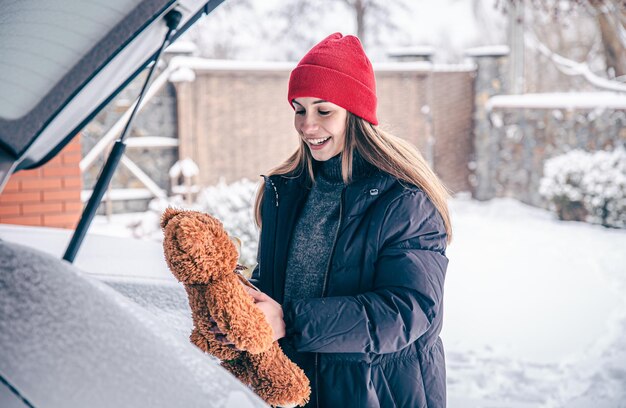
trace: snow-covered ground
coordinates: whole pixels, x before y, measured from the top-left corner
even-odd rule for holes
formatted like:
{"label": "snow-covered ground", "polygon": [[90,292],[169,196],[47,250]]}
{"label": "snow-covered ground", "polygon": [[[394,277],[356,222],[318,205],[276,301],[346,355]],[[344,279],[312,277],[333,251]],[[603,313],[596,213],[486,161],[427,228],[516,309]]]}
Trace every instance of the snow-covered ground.
{"label": "snow-covered ground", "polygon": [[453,227],[456,235],[448,253],[450,260],[446,284],[444,329],[442,334],[447,350],[449,407],[626,407],[626,296],[626,230],[613,230],[578,222],[560,222],[549,212],[506,199],[498,199],[483,203],[458,199],[452,201]]}
{"label": "snow-covered ground", "polygon": [[[498,199],[483,203],[458,197],[451,202],[455,238],[448,250],[450,261],[446,282],[444,327],[442,335],[447,353],[449,408],[484,407],[626,407],[626,296],[626,231],[609,229],[583,223],[557,221],[552,213],[507,199]],[[76,260],[76,265],[119,291],[186,340],[191,322],[184,292],[167,271],[159,243],[151,241],[122,240],[118,237],[132,235],[123,225],[142,215],[113,216],[111,223],[98,216]],[[68,232],[60,230],[44,233],[43,229],[0,226],[0,238],[38,247],[60,257],[69,238]],[[122,275],[123,270],[134,272]]]}

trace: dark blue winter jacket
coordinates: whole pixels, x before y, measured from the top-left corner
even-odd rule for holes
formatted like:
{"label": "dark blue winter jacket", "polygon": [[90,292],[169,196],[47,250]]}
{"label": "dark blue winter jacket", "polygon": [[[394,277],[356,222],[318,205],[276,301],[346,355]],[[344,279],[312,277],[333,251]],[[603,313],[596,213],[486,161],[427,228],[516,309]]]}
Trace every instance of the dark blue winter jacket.
{"label": "dark blue winter jacket", "polygon": [[[445,254],[447,236],[442,218],[424,192],[417,187],[404,185],[387,174],[377,172],[371,176],[351,183],[343,189],[339,224],[336,236],[327,238],[334,243],[325,277],[322,297],[295,301],[283,304],[287,335],[281,342],[286,350],[296,350],[290,356],[300,364],[312,364],[312,401],[306,406],[319,407],[446,407],[446,395],[444,349],[439,335],[442,325],[442,307],[444,278],[448,261]],[[300,210],[308,195],[303,178],[272,176],[265,178],[265,189],[261,212],[262,220],[257,276],[260,289],[282,304],[289,242]]]}

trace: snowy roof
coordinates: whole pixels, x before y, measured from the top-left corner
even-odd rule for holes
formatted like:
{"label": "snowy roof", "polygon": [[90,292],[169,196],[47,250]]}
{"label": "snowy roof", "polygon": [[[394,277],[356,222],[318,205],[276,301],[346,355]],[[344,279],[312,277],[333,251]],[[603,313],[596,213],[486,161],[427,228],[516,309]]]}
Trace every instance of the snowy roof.
{"label": "snowy roof", "polygon": [[425,61],[415,61],[413,62],[385,62],[373,63],[373,67],[376,72],[414,71],[419,72],[421,71],[426,72],[466,72],[473,71],[476,69],[475,65],[470,63],[466,64],[435,64]]}
{"label": "snowy roof", "polygon": [[127,138],[125,142],[127,147],[135,147],[142,148],[149,147],[153,148],[164,147],[162,148],[171,147],[176,147],[180,144],[177,138],[170,137],[154,136],[142,136],[140,137],[133,137]]}
{"label": "snowy roof", "polygon": [[225,71],[238,70],[257,71],[261,70],[276,71],[290,71],[296,66],[296,62],[261,61],[227,60],[200,58],[196,57],[176,56],[170,61],[169,68],[175,68],[186,67],[198,71]]}
{"label": "snowy roof", "polygon": [[[170,62],[168,69],[172,72],[180,71],[184,69],[191,69],[195,71],[231,71],[235,70],[242,71],[290,71],[298,64],[294,62],[268,61],[219,60],[194,57],[176,56]],[[417,61],[413,62],[380,62],[372,64],[375,71],[422,71],[426,72],[431,71],[439,72],[460,71],[471,71],[475,70],[475,64],[435,64],[424,61]],[[189,80],[190,76],[186,75],[181,75],[181,77],[175,76],[173,80]]]}
{"label": "snowy roof", "polygon": [[171,82],[191,82],[195,81],[196,77],[194,70],[193,70],[188,67],[180,67],[169,74],[168,80]]}
{"label": "snowy roof", "polygon": [[510,108],[552,109],[556,108],[567,109],[593,109],[601,107],[603,108],[626,109],[626,94],[610,92],[571,92],[567,93],[548,93],[532,94],[510,95],[500,95],[489,98],[485,108],[489,111],[495,108],[499,108],[503,109]]}
{"label": "snowy roof", "polygon": [[195,162],[190,158],[186,158],[176,162],[169,170],[169,175],[171,178],[180,177],[178,176],[190,177],[197,176],[200,172],[199,168]]}
{"label": "snowy roof", "polygon": [[464,51],[464,55],[471,57],[496,57],[505,56],[509,55],[510,51],[509,47],[505,45],[493,45],[489,46],[485,46],[470,48]]}
{"label": "snowy roof", "polygon": [[163,53],[189,54],[194,55],[198,52],[198,48],[195,43],[191,41],[187,41],[177,40],[166,48]]}
{"label": "snowy roof", "polygon": [[435,48],[432,46],[423,45],[425,46],[417,46],[397,47],[389,49],[387,53],[389,57],[397,57],[420,56],[432,56],[435,52]]}
{"label": "snowy roof", "polygon": [[[113,188],[106,191],[103,197],[103,201],[109,200],[116,201],[136,200],[147,199],[152,199],[155,195],[151,191],[145,188]],[[87,202],[90,198],[94,190],[81,190],[81,202]]]}

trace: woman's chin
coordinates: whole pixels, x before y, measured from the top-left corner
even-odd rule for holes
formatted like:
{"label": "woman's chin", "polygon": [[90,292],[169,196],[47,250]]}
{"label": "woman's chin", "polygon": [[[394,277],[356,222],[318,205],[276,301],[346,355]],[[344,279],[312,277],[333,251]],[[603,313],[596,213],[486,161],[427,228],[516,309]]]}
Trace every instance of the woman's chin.
{"label": "woman's chin", "polygon": [[313,158],[317,161],[326,161],[330,159],[340,153],[340,151],[336,151],[336,149],[326,148],[318,150],[311,149],[309,145],[308,147],[311,154]]}
{"label": "woman's chin", "polygon": [[320,152],[312,152],[312,156],[314,160],[319,161],[326,161],[332,157],[330,156]]}

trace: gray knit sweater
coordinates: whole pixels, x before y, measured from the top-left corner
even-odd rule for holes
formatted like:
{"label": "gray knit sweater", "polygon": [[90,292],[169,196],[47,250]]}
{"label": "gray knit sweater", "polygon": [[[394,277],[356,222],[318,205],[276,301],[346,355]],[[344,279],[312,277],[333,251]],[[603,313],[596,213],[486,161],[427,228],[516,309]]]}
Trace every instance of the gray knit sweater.
{"label": "gray knit sweater", "polygon": [[[323,162],[314,162],[316,181],[311,189],[294,228],[287,261],[284,295],[285,301],[321,297],[324,283],[324,278],[327,268],[339,222],[341,193],[345,185],[342,179],[341,170],[341,154]],[[355,154],[353,162],[353,180],[365,176],[373,171],[372,167]]]}
{"label": "gray knit sweater", "polygon": [[310,191],[299,218],[294,228],[287,261],[285,288],[285,301],[310,298],[321,297],[324,278],[339,220],[339,212],[341,193],[344,186],[341,176],[341,157],[338,155],[324,162],[318,162],[316,180]]}

